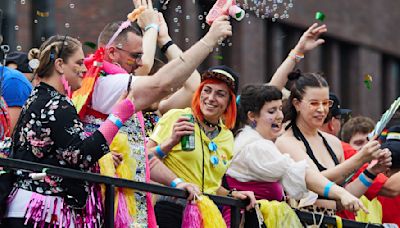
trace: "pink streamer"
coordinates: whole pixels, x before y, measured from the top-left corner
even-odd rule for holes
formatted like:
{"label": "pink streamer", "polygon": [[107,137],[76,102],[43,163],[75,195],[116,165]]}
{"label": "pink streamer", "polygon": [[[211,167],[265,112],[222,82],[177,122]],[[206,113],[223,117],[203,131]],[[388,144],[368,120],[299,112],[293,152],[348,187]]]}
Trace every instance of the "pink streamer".
{"label": "pink streamer", "polygon": [[116,217],[115,222],[114,221],[115,228],[124,228],[129,227],[132,222],[133,222],[128,210],[126,202],[126,200],[122,191],[122,189],[118,189],[118,205]]}
{"label": "pink streamer", "polygon": [[201,214],[197,205],[193,203],[187,203],[186,207],[184,211],[183,219],[182,224],[182,228],[201,228],[203,227]]}
{"label": "pink streamer", "polygon": [[71,90],[71,86],[69,86],[69,84],[65,77],[65,75],[62,75],[61,77],[61,81],[63,85],[65,92],[66,92],[68,97],[71,98],[72,94]]}
{"label": "pink streamer", "polygon": [[123,30],[127,28],[131,25],[131,21],[129,19],[127,20],[121,24],[117,31],[115,32],[109,41],[106,46],[106,48],[110,47],[111,45],[122,31]]}

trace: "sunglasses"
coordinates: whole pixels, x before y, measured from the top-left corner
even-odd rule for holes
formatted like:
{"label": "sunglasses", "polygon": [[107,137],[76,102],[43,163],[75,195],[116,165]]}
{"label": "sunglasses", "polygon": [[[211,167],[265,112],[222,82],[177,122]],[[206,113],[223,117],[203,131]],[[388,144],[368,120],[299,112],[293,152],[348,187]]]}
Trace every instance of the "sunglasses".
{"label": "sunglasses", "polygon": [[317,109],[322,105],[324,109],[328,109],[332,107],[334,102],[331,100],[318,101],[316,100],[312,100],[307,102],[311,110],[312,108],[313,110]]}
{"label": "sunglasses", "polygon": [[143,55],[143,53],[140,53],[130,52],[119,47],[117,47],[115,48],[121,51],[126,52],[129,56],[137,61],[141,60]]}
{"label": "sunglasses", "polygon": [[209,151],[213,154],[210,157],[210,161],[213,166],[215,166],[219,164],[219,159],[216,152],[218,148],[216,144],[217,143],[215,143],[211,141],[208,145],[208,147]]}

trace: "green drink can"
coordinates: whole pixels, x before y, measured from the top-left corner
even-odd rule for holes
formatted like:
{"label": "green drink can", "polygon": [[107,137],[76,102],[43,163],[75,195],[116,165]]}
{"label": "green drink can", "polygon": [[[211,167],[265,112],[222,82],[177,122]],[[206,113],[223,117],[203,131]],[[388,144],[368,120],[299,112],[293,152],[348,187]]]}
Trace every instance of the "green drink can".
{"label": "green drink can", "polygon": [[[192,134],[188,135],[186,135],[182,136],[181,141],[181,146],[183,151],[191,151],[195,149],[195,137],[194,132]],[[181,116],[187,117],[189,118],[189,122],[194,123],[194,118],[192,114],[185,114]]]}

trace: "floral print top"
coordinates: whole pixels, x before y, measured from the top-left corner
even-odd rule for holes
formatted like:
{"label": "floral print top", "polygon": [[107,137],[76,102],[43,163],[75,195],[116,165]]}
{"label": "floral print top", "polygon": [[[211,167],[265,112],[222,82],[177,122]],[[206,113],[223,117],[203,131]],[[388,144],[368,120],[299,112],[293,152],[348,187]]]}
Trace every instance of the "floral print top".
{"label": "floral print top", "polygon": [[[88,171],[93,164],[109,150],[108,144],[102,134],[97,130],[89,137],[84,133],[83,125],[79,119],[78,115],[70,99],[57,91],[52,87],[42,82],[33,91],[22,109],[20,118],[15,129],[16,132],[13,137],[14,144],[11,157],[13,158],[79,170]],[[47,176],[41,180],[33,180],[29,177],[29,173],[22,170],[16,172],[18,176],[17,187],[42,194],[47,195],[73,196],[74,198],[84,200],[86,197],[87,188],[82,184],[74,184],[76,181],[53,176]]]}

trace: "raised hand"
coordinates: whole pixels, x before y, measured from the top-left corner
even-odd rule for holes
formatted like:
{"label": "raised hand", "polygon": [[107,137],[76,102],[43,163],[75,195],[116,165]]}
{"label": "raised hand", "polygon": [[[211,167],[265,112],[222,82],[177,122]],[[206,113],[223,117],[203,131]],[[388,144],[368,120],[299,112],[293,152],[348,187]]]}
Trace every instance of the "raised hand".
{"label": "raised hand", "polygon": [[219,17],[213,22],[208,32],[204,37],[205,41],[211,45],[216,45],[219,40],[223,40],[227,38],[228,36],[232,36],[232,27],[230,23],[229,18],[229,17],[224,15]]}
{"label": "raised hand", "polygon": [[159,25],[159,23],[158,12],[154,10],[151,0],[133,0],[134,2],[135,8],[144,7],[145,7],[145,9],[140,15],[138,18],[137,22],[141,29],[144,30],[148,25],[153,24]]}
{"label": "raised hand", "polygon": [[303,34],[299,40],[295,48],[296,51],[303,54],[307,52],[324,43],[325,42],[324,40],[319,38],[321,34],[327,32],[327,28],[325,24],[320,26],[319,27],[317,23],[315,23],[309,27]]}
{"label": "raised hand", "polygon": [[160,47],[166,43],[171,40],[171,38],[168,31],[168,26],[164,18],[162,13],[160,12],[159,11],[158,16],[160,29],[159,30],[157,42]]}

